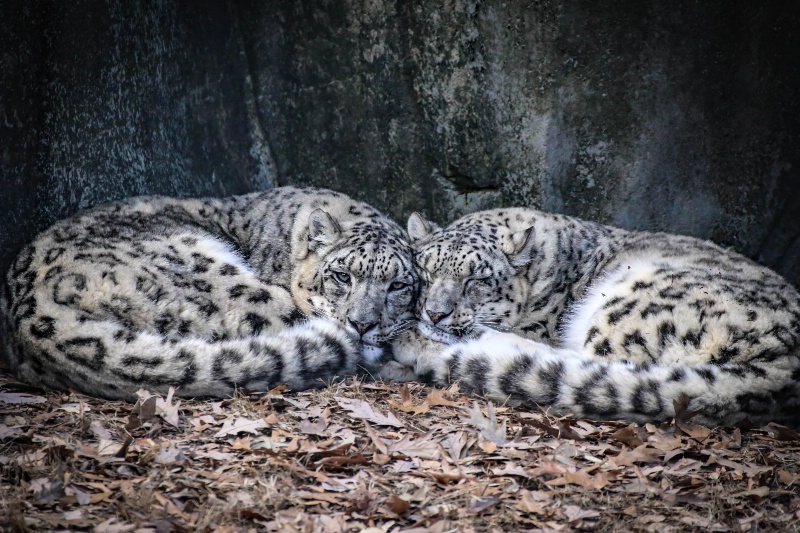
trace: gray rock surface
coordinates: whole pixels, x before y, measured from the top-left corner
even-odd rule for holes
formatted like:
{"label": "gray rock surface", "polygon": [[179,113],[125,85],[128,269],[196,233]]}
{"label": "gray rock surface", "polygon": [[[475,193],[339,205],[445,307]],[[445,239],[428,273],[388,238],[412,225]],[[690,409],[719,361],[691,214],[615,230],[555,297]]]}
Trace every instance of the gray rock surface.
{"label": "gray rock surface", "polygon": [[271,160],[255,117],[251,87],[236,17],[231,4],[208,2],[97,2],[92,0],[11,2],[0,0],[0,235],[0,272],[4,269],[22,245],[50,223],[91,205],[136,195],[220,195],[242,193],[273,185]]}
{"label": "gray rock surface", "polygon": [[415,209],[442,223],[473,209],[506,205],[532,206],[632,228],[675,231],[717,240],[777,269],[797,284],[800,279],[800,34],[800,3],[735,1],[677,2],[432,1],[406,2],[340,0],[335,2],[261,1],[132,3],[0,0],[0,160],[4,193],[0,198],[0,269],[39,228],[84,206],[135,194],[233,194],[280,184],[311,184],[335,188],[372,203],[402,220]]}

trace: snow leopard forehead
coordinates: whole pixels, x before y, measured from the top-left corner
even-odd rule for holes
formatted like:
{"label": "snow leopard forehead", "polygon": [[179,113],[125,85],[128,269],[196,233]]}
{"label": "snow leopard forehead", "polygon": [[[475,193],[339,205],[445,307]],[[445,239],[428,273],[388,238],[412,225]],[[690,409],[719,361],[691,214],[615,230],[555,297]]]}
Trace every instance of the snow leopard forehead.
{"label": "snow leopard forehead", "polygon": [[509,230],[496,224],[470,220],[465,221],[435,232],[428,241],[419,248],[416,255],[417,264],[429,275],[442,276],[458,279],[473,276],[484,276],[508,267],[502,244]]}
{"label": "snow leopard forehead", "polygon": [[413,252],[399,227],[384,223],[358,222],[344,232],[344,238],[341,244],[326,257],[328,267],[346,269],[358,278],[369,278],[383,281],[398,280],[415,284],[417,277],[413,262]]}

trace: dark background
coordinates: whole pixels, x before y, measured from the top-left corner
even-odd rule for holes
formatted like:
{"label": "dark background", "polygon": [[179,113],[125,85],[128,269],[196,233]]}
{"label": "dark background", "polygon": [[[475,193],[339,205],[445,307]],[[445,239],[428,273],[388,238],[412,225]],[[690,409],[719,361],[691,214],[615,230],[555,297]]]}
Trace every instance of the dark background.
{"label": "dark background", "polygon": [[798,284],[800,271],[800,2],[704,1],[699,2],[401,1],[322,0],[131,2],[88,0],[0,1],[0,270],[4,270],[21,245],[54,220],[100,202],[139,194],[228,195],[288,184],[311,184],[334,188],[372,203],[402,221],[415,209],[442,223],[473,209],[505,205],[527,205],[632,228],[669,230],[714,239],[771,266]]}

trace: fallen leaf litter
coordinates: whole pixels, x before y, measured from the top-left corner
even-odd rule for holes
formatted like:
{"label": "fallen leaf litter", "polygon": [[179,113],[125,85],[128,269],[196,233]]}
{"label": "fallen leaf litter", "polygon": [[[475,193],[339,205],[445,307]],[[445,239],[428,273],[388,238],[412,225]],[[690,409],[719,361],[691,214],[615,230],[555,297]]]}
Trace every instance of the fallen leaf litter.
{"label": "fallen leaf litter", "polygon": [[443,391],[415,384],[362,383],[351,380],[316,391],[293,393],[281,387],[261,396],[240,396],[224,401],[193,401],[141,392],[137,404],[97,400],[79,394],[43,393],[20,387],[4,374],[0,375],[0,530],[23,531],[163,532],[328,531],[412,532],[433,531],[702,531],[800,531],[800,435],[792,429],[773,424],[760,428],[707,428],[697,425],[681,405],[674,423],[635,425],[554,417],[545,412],[510,409],[460,394],[457,385]]}

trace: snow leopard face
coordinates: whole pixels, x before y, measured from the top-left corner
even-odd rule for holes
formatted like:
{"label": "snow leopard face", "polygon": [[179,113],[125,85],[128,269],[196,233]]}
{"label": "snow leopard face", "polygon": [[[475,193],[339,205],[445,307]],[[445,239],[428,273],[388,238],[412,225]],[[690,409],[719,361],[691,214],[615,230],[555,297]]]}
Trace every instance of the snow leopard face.
{"label": "snow leopard face", "polygon": [[338,322],[368,345],[383,346],[407,326],[413,317],[413,307],[418,288],[418,276],[414,268],[412,251],[401,229],[384,218],[352,223],[340,223],[325,211],[317,210],[311,213],[308,236],[308,255],[299,261],[292,291],[298,300],[298,305],[306,314],[326,317]]}
{"label": "snow leopard face", "polygon": [[506,227],[483,220],[480,216],[466,217],[445,229],[438,228],[415,213],[409,220],[409,234],[417,249],[416,262],[422,277],[419,301],[416,311],[420,320],[452,335],[460,336],[476,334],[483,326],[502,331],[510,330],[518,323],[528,291],[528,283],[519,272],[531,262],[530,231],[512,232]]}

